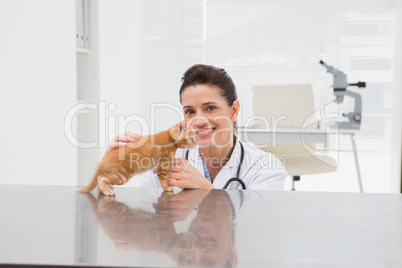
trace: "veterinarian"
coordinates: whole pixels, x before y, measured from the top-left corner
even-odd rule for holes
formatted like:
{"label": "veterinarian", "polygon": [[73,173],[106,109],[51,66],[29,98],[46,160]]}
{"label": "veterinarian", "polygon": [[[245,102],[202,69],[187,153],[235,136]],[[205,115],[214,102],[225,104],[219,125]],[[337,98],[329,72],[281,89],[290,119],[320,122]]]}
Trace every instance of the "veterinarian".
{"label": "veterinarian", "polygon": [[[238,189],[269,190],[274,191],[283,190],[287,174],[282,164],[274,155],[265,152],[245,143],[241,143],[235,134],[236,122],[240,108],[240,102],[238,101],[235,84],[225,70],[213,66],[197,64],[193,66],[186,71],[182,79],[182,84],[179,92],[185,120],[187,122],[195,122],[194,127],[197,133],[197,147],[191,150],[178,149],[175,157],[170,166],[168,175],[170,185],[184,189]],[[161,187],[157,177],[152,170],[136,176],[126,184],[129,186],[152,188]],[[108,150],[124,146],[140,136],[135,133],[128,132],[114,138],[109,146]]]}

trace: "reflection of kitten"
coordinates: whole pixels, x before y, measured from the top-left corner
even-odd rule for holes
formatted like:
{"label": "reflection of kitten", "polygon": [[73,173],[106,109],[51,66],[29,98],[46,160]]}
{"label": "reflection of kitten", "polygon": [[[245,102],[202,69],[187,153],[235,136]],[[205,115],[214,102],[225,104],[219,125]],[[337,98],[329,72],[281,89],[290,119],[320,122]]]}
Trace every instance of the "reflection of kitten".
{"label": "reflection of kitten", "polygon": [[177,262],[182,260],[186,261],[190,258],[194,258],[194,251],[195,235],[189,232],[177,233],[176,232],[173,220],[169,218],[168,197],[174,193],[165,191],[158,200],[157,208],[166,208],[162,213],[152,213],[144,210],[131,208],[127,204],[116,201],[116,196],[108,196],[98,195],[97,201],[92,194],[85,194],[90,206],[95,214],[99,224],[110,238],[118,249],[129,250],[143,250],[164,252]]}
{"label": "reflection of kitten", "polygon": [[98,184],[102,193],[106,195],[116,195],[112,185],[121,185],[126,183],[132,176],[142,173],[155,167],[161,185],[165,191],[172,191],[174,187],[169,185],[167,176],[169,163],[173,158],[177,149],[178,148],[192,149],[195,145],[196,132],[191,125],[184,129],[184,122],[177,124],[168,130],[151,136],[144,136],[133,142],[127,146],[107,152],[101,162],[95,174],[87,187],[79,189],[78,192],[84,193],[92,191]]}

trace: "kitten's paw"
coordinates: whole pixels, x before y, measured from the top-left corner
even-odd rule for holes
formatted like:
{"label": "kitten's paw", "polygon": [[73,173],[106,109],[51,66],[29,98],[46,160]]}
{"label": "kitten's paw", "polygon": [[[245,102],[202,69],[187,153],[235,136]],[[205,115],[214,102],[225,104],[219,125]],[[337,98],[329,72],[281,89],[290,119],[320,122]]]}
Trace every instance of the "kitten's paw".
{"label": "kitten's paw", "polygon": [[173,186],[169,186],[165,188],[164,191],[171,192],[175,189],[174,188]]}
{"label": "kitten's paw", "polygon": [[102,193],[107,196],[114,196],[115,195],[115,191],[112,189],[104,189],[106,190],[102,190]]}

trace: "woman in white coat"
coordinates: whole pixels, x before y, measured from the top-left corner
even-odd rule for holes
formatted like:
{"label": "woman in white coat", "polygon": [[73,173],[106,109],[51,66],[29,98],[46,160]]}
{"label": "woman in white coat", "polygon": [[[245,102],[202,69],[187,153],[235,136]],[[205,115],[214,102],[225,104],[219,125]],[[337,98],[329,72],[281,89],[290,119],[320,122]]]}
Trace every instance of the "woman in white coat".
{"label": "woman in white coat", "polygon": [[[224,69],[217,68],[213,66],[200,64],[193,66],[186,71],[182,79],[182,85],[180,89],[180,98],[186,122],[193,121],[197,134],[197,142],[198,146],[190,151],[179,149],[169,169],[168,177],[170,185],[185,189],[211,189],[216,188],[239,189],[270,190],[274,191],[283,190],[287,174],[280,161],[273,155],[262,151],[239,141],[234,133],[236,128],[236,120],[239,114],[240,104],[238,100],[235,86],[231,78]],[[151,170],[132,178],[127,185],[141,187],[161,187],[156,175]],[[110,145],[109,149],[120,147],[137,138],[138,134],[128,132],[115,138]]]}

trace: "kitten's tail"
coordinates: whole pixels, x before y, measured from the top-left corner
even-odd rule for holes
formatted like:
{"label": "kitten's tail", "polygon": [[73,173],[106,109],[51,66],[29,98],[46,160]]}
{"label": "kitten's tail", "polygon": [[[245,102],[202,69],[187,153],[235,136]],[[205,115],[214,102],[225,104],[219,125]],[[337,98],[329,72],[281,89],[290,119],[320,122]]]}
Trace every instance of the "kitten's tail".
{"label": "kitten's tail", "polygon": [[98,182],[98,177],[99,175],[97,171],[94,176],[92,178],[88,186],[85,186],[87,187],[77,189],[76,192],[81,193],[88,193],[90,192],[97,186]]}

